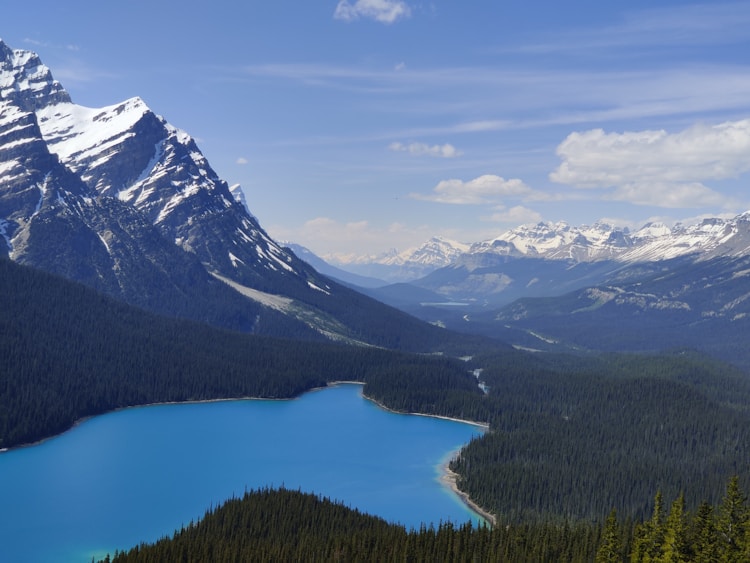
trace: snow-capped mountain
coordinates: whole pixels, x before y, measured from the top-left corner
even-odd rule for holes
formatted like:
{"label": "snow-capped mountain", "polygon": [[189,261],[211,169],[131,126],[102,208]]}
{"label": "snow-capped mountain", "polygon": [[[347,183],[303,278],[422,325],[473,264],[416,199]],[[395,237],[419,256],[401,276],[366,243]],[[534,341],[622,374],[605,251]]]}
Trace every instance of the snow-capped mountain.
{"label": "snow-capped mountain", "polygon": [[[501,257],[560,261],[576,264],[610,260],[622,263],[667,260],[686,255],[695,255],[697,259],[707,259],[717,256],[738,256],[750,254],[750,212],[729,219],[707,218],[698,223],[688,225],[680,223],[670,227],[662,223],[649,223],[634,232],[601,221],[590,225],[573,226],[565,222],[543,222],[519,226],[491,239],[471,244],[465,244],[439,237],[432,238],[419,247],[400,252],[393,250],[378,256],[327,257],[327,261],[347,271],[378,278],[392,283],[403,282],[415,282],[420,285],[418,280],[442,268],[466,268],[471,271],[490,267]],[[498,289],[496,285],[490,289],[490,294]]]}
{"label": "snow-capped mountain", "polygon": [[420,246],[389,256],[384,256],[379,262],[383,264],[400,266],[409,265],[421,265],[426,267],[437,268],[449,265],[461,254],[469,250],[470,245],[465,244],[442,237],[432,237]]}
{"label": "snow-capped mountain", "polygon": [[410,281],[422,277],[439,268],[450,265],[462,254],[470,250],[470,245],[445,238],[436,236],[431,238],[420,246],[408,249],[400,252],[395,249],[377,256],[331,256],[325,257],[326,261],[342,269],[359,275],[378,279],[393,283]]}
{"label": "snow-capped mountain", "polygon": [[[106,108],[86,108],[75,104],[35,54],[20,50],[11,50],[1,42],[3,59],[0,81],[6,121],[13,131],[30,131],[33,136],[24,143],[35,142],[41,152],[48,153],[50,163],[54,158],[86,187],[76,186],[76,194],[92,198],[104,196],[109,204],[113,198],[134,209],[169,240],[194,255],[213,272],[240,282],[273,285],[273,274],[266,279],[259,272],[284,272],[310,278],[309,284],[325,286],[325,280],[316,282],[314,272],[305,268],[267,235],[244,205],[236,201],[227,184],[213,171],[193,140],[188,134],[173,127],[154,113],[138,97]],[[20,256],[21,249],[14,246],[13,255]],[[10,180],[6,172],[4,182]]]}
{"label": "snow-capped mountain", "polygon": [[468,252],[473,253],[491,252],[508,256],[522,256],[560,260],[570,260],[578,262],[612,258],[628,249],[632,244],[628,231],[620,229],[604,223],[597,223],[591,226],[574,227],[564,222],[553,223],[542,222],[532,225],[523,225],[502,234],[496,238],[472,245]]}
{"label": "snow-capped mountain", "polygon": [[382,316],[423,336],[431,328],[331,281],[269,237],[241,199],[241,190],[230,188],[211,167],[192,138],[155,113],[138,97],[100,109],[77,106],[35,53],[11,49],[0,42],[0,255],[82,282],[146,308],[212,322],[237,329],[273,334],[361,341],[387,346],[405,336],[372,329],[372,320]]}
{"label": "snow-capped mountain", "polygon": [[490,253],[507,256],[543,258],[550,260],[567,260],[573,262],[587,262],[601,260],[614,260],[627,263],[664,260],[692,254],[701,259],[707,259],[717,256],[740,256],[750,254],[750,212],[729,219],[709,218],[692,225],[677,224],[671,228],[662,223],[649,223],[634,232],[604,223],[596,223],[591,226],[571,226],[564,222],[554,223],[541,222],[533,225],[524,225],[506,232],[494,239],[474,244],[469,250],[469,254]]}
{"label": "snow-capped mountain", "polygon": [[227,185],[212,169],[192,138],[186,133],[173,127],[151,111],[141,99],[135,98],[119,104],[99,109],[84,108],[67,101],[39,108],[36,112],[41,130],[51,152],[57,155],[63,164],[81,177],[88,186],[102,196],[114,197],[138,210],[170,240],[185,250],[194,254],[214,272],[246,284],[262,282],[264,278],[258,271],[299,273],[314,276],[308,272],[294,271],[293,257],[271,239],[242,204],[238,203]]}
{"label": "snow-capped mountain", "polygon": [[[463,325],[468,313],[491,311],[519,299],[529,297],[553,297],[606,282],[637,282],[639,276],[686,264],[705,262],[717,259],[739,259],[750,256],[750,211],[729,219],[710,218],[691,225],[679,224],[672,227],[657,223],[650,223],[633,232],[601,222],[590,226],[572,226],[564,222],[526,225],[510,230],[493,239],[471,245],[468,251],[456,256],[451,263],[409,283],[426,294],[401,286],[379,288],[370,294],[426,320],[455,328]],[[461,320],[458,325],[447,320],[452,316]]]}

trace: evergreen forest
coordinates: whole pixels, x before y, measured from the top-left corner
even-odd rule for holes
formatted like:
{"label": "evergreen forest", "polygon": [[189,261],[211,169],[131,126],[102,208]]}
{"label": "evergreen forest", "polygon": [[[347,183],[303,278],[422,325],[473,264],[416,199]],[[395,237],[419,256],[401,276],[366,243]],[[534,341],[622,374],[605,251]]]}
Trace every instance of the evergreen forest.
{"label": "evergreen forest", "polygon": [[230,500],[219,507],[209,510],[202,519],[152,544],[143,544],[107,557],[98,563],[114,563],[262,561],[378,562],[389,561],[418,562],[505,562],[522,563],[593,562],[597,563],[744,562],[750,560],[750,507],[736,477],[731,477],[719,502],[715,506],[704,500],[694,512],[686,511],[682,493],[666,508],[662,492],[655,493],[653,515],[641,521],[620,520],[615,509],[601,522],[580,522],[576,524],[545,522],[511,524],[492,528],[447,523],[410,530],[349,508],[338,502],[297,491],[264,489],[245,493],[244,497]]}
{"label": "evergreen forest", "polygon": [[0,449],[31,443],[69,429],[77,420],[124,407],[154,403],[191,401],[242,397],[293,398],[303,392],[339,380],[369,381],[370,376],[382,381],[384,373],[396,378],[418,373],[437,395],[449,395],[456,389],[481,395],[463,361],[435,355],[418,355],[370,347],[264,337],[214,328],[201,323],[164,317],[126,305],[83,286],[0,259]]}
{"label": "evergreen forest", "polygon": [[614,506],[624,517],[643,518],[652,511],[651,496],[657,488],[670,498],[685,490],[687,507],[695,509],[704,499],[716,503],[728,478],[737,473],[747,488],[750,438],[750,381],[744,372],[686,350],[655,356],[614,354],[592,357],[541,355],[529,356],[513,351],[478,359],[484,368],[481,375],[490,392],[483,400],[492,431],[468,444],[450,466],[460,475],[458,485],[479,504],[505,522],[518,522],[533,519],[599,519]]}
{"label": "evergreen forest", "polygon": [[[623,549],[628,549],[646,528],[668,519],[660,499],[680,499],[682,514],[694,516],[720,506],[729,482],[746,491],[749,485],[750,379],[739,369],[689,350],[675,350],[657,354],[551,354],[515,350],[503,344],[478,343],[460,358],[436,354],[415,354],[372,347],[267,337],[214,328],[200,322],[163,317],[129,306],[80,285],[0,259],[0,449],[31,443],[67,430],[78,420],[116,409],[150,403],[244,397],[286,398],[338,380],[362,381],[365,395],[393,410],[455,417],[489,424],[490,431],[469,443],[451,463],[459,488],[496,518],[498,530],[579,537],[574,550],[545,560],[589,560],[614,508]],[[446,533],[482,536],[490,532],[451,530],[446,525],[438,530],[402,531],[409,542]],[[568,541],[514,539],[513,545],[557,545]],[[544,560],[530,556],[508,556],[507,561]]]}

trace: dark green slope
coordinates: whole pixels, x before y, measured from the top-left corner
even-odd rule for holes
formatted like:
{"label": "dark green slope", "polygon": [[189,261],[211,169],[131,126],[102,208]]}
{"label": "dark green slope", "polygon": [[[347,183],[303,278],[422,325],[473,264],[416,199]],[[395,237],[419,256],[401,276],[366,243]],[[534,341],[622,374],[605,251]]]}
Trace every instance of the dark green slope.
{"label": "dark green slope", "polygon": [[170,562],[309,561],[489,562],[526,563],[656,561],[748,561],[750,554],[750,535],[746,532],[750,517],[747,498],[736,478],[731,477],[719,504],[702,503],[696,512],[686,511],[683,497],[666,497],[659,492],[654,496],[652,512],[645,518],[634,521],[622,518],[614,509],[595,521],[560,524],[549,522],[475,528],[468,525],[457,527],[449,524],[410,530],[349,508],[329,499],[282,489],[253,491],[206,512],[203,518],[152,544],[143,544],[105,558],[104,562],[131,563]]}
{"label": "dark green slope", "polygon": [[[747,485],[747,447],[750,442],[750,386],[747,376],[726,365],[689,353],[655,356],[585,356],[534,354],[505,349],[464,361],[439,356],[407,354],[380,349],[260,337],[212,328],[207,325],[162,317],[117,302],[83,286],[0,259],[0,448],[31,442],[58,433],[83,417],[134,404],[247,396],[290,397],[331,381],[345,379],[366,382],[365,394],[395,409],[460,417],[490,422],[492,431],[466,448],[454,468],[461,474],[460,486],[502,519],[597,518],[614,506],[623,517],[645,515],[654,489],[674,497],[682,488],[696,491],[697,497],[685,499],[692,509],[699,498],[717,499],[729,474],[738,473]],[[470,370],[479,369],[490,394],[483,394]]]}
{"label": "dark green slope", "polygon": [[750,482],[747,451],[750,444],[750,378],[735,368],[689,351],[656,356],[615,354],[590,357],[551,355],[504,354],[481,359],[484,380],[491,390],[486,400],[490,405],[492,431],[465,447],[452,467],[460,475],[459,486],[479,504],[498,515],[501,521],[521,521],[553,519],[597,519],[614,507],[623,517],[644,518],[650,511],[649,503],[655,489],[673,498],[685,490],[687,507],[693,511],[701,500],[717,501],[729,476],[739,474],[745,486]]}
{"label": "dark green slope", "polygon": [[65,430],[77,419],[121,407],[148,403],[248,396],[291,397],[332,380],[367,380],[371,375],[383,380],[383,373],[408,378],[410,373],[425,373],[428,386],[456,387],[481,395],[462,361],[438,357],[409,355],[381,349],[262,337],[213,328],[205,324],[159,316],[118,302],[79,284],[0,259],[0,448],[31,442]]}

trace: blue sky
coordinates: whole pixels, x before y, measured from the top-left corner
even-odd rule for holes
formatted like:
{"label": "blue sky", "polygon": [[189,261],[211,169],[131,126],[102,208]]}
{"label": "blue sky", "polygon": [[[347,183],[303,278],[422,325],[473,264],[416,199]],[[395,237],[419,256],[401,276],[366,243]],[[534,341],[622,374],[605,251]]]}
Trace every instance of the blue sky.
{"label": "blue sky", "polygon": [[750,2],[633,1],[539,1],[295,0],[179,2],[133,0],[123,3],[43,0],[32,3],[14,2],[2,9],[0,36],[10,47],[37,51],[78,104],[98,108],[140,95],[152,110],[194,137],[220,177],[243,186],[250,209],[273,238],[301,243],[322,256],[376,254],[395,247],[402,251],[437,234],[466,243],[489,239],[519,224],[544,220],[587,225],[602,219],[635,229],[648,220],[673,221],[734,214],[750,209]]}

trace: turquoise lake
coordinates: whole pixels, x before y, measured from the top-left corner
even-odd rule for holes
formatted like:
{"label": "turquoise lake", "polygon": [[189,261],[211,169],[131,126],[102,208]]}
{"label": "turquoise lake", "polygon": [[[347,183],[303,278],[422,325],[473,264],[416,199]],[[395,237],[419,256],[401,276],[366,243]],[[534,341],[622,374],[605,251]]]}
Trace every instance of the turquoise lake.
{"label": "turquoise lake", "polygon": [[314,391],[289,401],[243,400],[141,407],[123,410],[90,419],[66,433],[35,446],[0,453],[0,562],[90,562],[92,558],[160,538],[202,516],[205,510],[247,490],[270,486],[312,492],[409,527],[449,520],[457,524],[480,520],[439,480],[444,462],[482,429],[472,425],[442,419],[390,413],[362,397],[360,385],[344,384]]}

